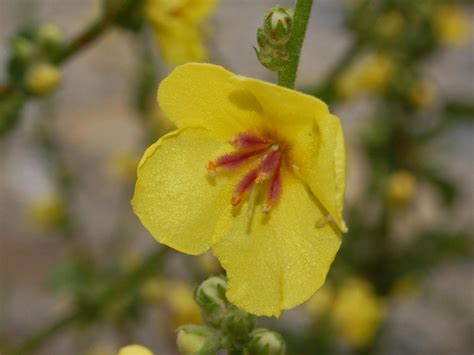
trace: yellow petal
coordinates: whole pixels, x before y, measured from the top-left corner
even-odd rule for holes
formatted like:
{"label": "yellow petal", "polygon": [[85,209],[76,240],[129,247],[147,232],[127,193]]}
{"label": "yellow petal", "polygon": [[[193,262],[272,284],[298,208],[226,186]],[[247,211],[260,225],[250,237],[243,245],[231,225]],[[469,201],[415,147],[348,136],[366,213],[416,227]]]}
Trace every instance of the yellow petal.
{"label": "yellow petal", "polygon": [[289,141],[292,149],[291,153],[301,174],[323,206],[334,219],[343,232],[347,229],[342,217],[343,200],[345,187],[345,149],[342,129],[338,118],[330,114],[327,105],[323,102],[311,96],[258,80],[235,76],[232,81],[235,85],[244,88],[253,94],[261,105],[265,123],[271,129],[277,130]]}
{"label": "yellow petal", "polygon": [[249,91],[257,100],[260,104],[262,108],[265,124],[272,128],[278,129],[284,132],[288,130],[290,134],[302,126],[306,126],[313,123],[314,119],[319,116],[327,115],[329,112],[327,105],[320,100],[297,91],[259,80],[240,76],[233,76],[232,82],[236,88],[240,88]]}
{"label": "yellow petal", "polygon": [[189,0],[184,8],[183,6],[183,10],[187,19],[195,23],[199,23],[203,21],[207,17],[211,14],[216,7],[217,3],[217,0]]}
{"label": "yellow petal", "polygon": [[329,223],[319,228],[318,221],[323,215],[320,205],[301,181],[288,172],[283,173],[283,191],[279,201],[268,214],[263,214],[256,207],[252,219],[246,212],[248,201],[244,202],[240,209],[228,209],[221,219],[216,230],[215,241],[212,250],[228,273],[228,287],[227,296],[230,301],[240,308],[257,315],[278,316],[282,310],[294,307],[309,299],[323,283],[330,266],[340,245],[340,231]]}
{"label": "yellow petal", "polygon": [[297,163],[301,164],[299,172],[322,204],[327,210],[339,227],[343,232],[348,231],[342,216],[345,189],[346,171],[346,160],[344,140],[342,128],[339,119],[333,115],[328,115],[317,118],[318,131],[317,144],[309,145],[300,145],[296,147],[295,152]]}
{"label": "yellow petal", "polygon": [[118,355],[153,355],[153,353],[148,349],[142,346],[138,345],[129,345],[120,349]]}
{"label": "yellow petal", "polygon": [[205,166],[208,161],[215,158],[216,154],[220,153],[226,144],[212,138],[208,131],[198,128],[187,128],[172,132],[164,136],[147,149],[138,167],[138,177],[132,202],[134,211],[148,230],[158,241],[182,252],[195,255],[203,253],[210,247],[214,226],[225,207],[230,204],[230,200],[236,177],[221,175],[216,178],[209,177]]}
{"label": "yellow petal", "polygon": [[184,25],[180,25],[171,29],[154,31],[162,54],[165,60],[169,63],[177,65],[191,61],[203,61],[207,59],[207,53],[202,41],[201,34],[198,28]]}
{"label": "yellow petal", "polygon": [[257,112],[260,108],[254,97],[236,90],[229,80],[234,74],[219,66],[201,63],[189,63],[178,67],[165,79],[161,82],[158,92],[158,103],[169,119],[179,127],[193,126],[204,127],[227,139],[231,138],[238,132],[246,131],[257,123],[260,117]]}

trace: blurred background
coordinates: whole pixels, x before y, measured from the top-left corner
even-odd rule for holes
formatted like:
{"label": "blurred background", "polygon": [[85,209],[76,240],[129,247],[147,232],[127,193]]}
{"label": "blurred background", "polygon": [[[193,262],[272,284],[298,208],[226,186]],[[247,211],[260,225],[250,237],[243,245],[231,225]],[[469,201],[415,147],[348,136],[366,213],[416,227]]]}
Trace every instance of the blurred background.
{"label": "blurred background", "polygon": [[[252,47],[266,12],[274,5],[292,6],[292,1],[221,0],[184,35],[174,34],[181,27],[148,4],[144,17],[140,9],[144,1],[125,1],[127,9],[114,10],[115,0],[0,0],[0,354],[67,354],[110,355],[127,343],[142,343],[159,354],[176,354],[175,330],[178,325],[200,322],[199,310],[192,300],[192,287],[210,275],[223,273],[211,254],[198,257],[185,256],[156,243],[133,215],[130,205],[137,163],[145,147],[172,128],[153,100],[160,80],[179,62],[201,60],[219,64],[236,73],[275,82],[276,75],[260,65]],[[421,0],[315,0],[299,70],[297,89],[323,98],[342,120],[346,135],[349,168],[345,215],[349,229],[323,288],[309,301],[275,319],[259,318],[258,324],[280,330],[287,342],[287,354],[468,354],[474,352],[473,217],[474,40],[472,35],[474,7],[471,1]]]}

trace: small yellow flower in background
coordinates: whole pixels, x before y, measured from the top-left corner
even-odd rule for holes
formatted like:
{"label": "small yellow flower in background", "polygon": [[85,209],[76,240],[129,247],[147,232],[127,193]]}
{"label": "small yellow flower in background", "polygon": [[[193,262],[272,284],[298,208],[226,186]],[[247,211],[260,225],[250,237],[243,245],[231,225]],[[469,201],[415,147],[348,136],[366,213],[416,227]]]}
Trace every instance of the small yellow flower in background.
{"label": "small yellow flower in background", "polygon": [[148,349],[140,345],[129,345],[120,349],[120,350],[117,355],[153,355],[153,353]]}
{"label": "small yellow flower in background", "polygon": [[414,84],[410,91],[410,99],[413,105],[420,109],[424,109],[432,107],[435,102],[436,98],[436,90],[434,86],[431,82],[425,81],[421,81]]}
{"label": "small yellow flower in background", "polygon": [[215,9],[217,0],[147,0],[146,13],[148,19],[153,27],[156,38],[163,56],[166,61],[172,64],[176,65],[191,61],[205,61],[207,58],[207,53],[203,43],[204,31],[203,27],[204,23]]}
{"label": "small yellow flower in background", "polygon": [[59,197],[54,195],[46,198],[35,201],[29,206],[28,217],[31,222],[35,225],[49,231],[59,230],[65,221],[65,208],[64,201]]}
{"label": "small yellow flower in background", "polygon": [[319,290],[308,302],[306,302],[304,306],[309,315],[313,318],[317,319],[325,314],[330,312],[335,296],[335,290],[330,286],[326,284],[326,285]]}
{"label": "small yellow flower in background", "polygon": [[151,279],[143,284],[141,288],[141,293],[147,302],[160,303],[164,300],[166,293],[166,287],[165,283],[161,280],[157,279]]}
{"label": "small yellow flower in background", "polygon": [[416,179],[414,175],[410,172],[405,170],[400,170],[395,172],[389,177],[387,185],[387,190],[390,201],[395,204],[401,206],[407,204],[413,197],[415,193],[416,189]]}
{"label": "small yellow flower in background", "polygon": [[383,92],[390,81],[394,68],[394,64],[391,58],[383,54],[372,54],[360,60],[343,72],[337,82],[337,91],[342,97],[348,99],[364,93]]}
{"label": "small yellow flower in background", "polygon": [[335,323],[344,339],[356,347],[362,347],[371,343],[384,317],[385,311],[385,306],[383,301],[378,298],[371,286],[367,281],[360,279],[350,279],[339,289],[333,305],[332,314]]}
{"label": "small yellow flower in background", "polygon": [[26,77],[25,84],[28,90],[35,94],[39,95],[43,95],[48,93],[58,86],[61,80],[61,74],[57,67],[53,65],[46,63],[39,63],[32,66],[27,72]]}
{"label": "small yellow flower in background", "polygon": [[279,315],[283,310],[295,307],[310,298],[323,283],[341,243],[341,231],[347,230],[342,216],[346,168],[344,138],[339,119],[330,113],[326,104],[316,98],[266,82],[238,76],[216,65],[191,63],[177,68],[161,83],[158,94],[159,105],[179,129],[164,136],[147,149],[140,163],[132,206],[142,223],[158,241],[185,253],[199,255],[210,249],[227,272],[228,281],[227,298],[238,307],[256,315]]}
{"label": "small yellow flower in background", "polygon": [[193,288],[188,284],[180,282],[167,282],[165,285],[165,301],[172,313],[173,318],[171,323],[173,330],[182,325],[187,324],[201,324],[202,322],[201,312],[199,307],[194,300],[193,295]]}
{"label": "small yellow flower in background", "polygon": [[139,155],[129,151],[124,151],[118,153],[113,156],[109,162],[109,169],[111,174],[118,179],[124,182],[133,182],[136,178],[136,170],[140,159]]}
{"label": "small yellow flower in background", "polygon": [[435,29],[438,34],[440,41],[449,45],[453,45],[460,46],[466,43],[468,39],[470,31],[470,27],[469,18],[464,14],[460,8],[452,5],[442,5],[436,10],[434,20]]}

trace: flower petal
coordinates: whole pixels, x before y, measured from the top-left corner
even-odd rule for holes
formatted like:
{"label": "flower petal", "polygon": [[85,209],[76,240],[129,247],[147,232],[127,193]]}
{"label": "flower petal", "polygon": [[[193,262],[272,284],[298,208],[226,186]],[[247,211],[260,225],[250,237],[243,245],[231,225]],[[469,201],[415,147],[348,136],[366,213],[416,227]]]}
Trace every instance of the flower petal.
{"label": "flower petal", "polygon": [[270,129],[274,129],[280,132],[289,140],[292,147],[292,154],[296,164],[300,169],[301,175],[306,181],[315,195],[328,212],[334,219],[343,232],[347,229],[342,217],[343,200],[345,187],[345,150],[342,129],[338,118],[330,114],[327,105],[320,100],[305,94],[259,80],[236,76],[231,79],[235,86],[246,89],[254,95],[262,108],[262,114]]}
{"label": "flower petal", "polygon": [[214,158],[217,152],[221,152],[227,144],[213,139],[207,130],[199,128],[187,128],[172,132],[164,136],[147,149],[138,167],[138,177],[132,202],[134,211],[151,234],[160,242],[185,253],[196,255],[205,252],[210,246],[214,227],[225,207],[230,204],[233,188],[236,183],[231,176],[219,175],[218,180],[207,175],[206,164],[208,160]]}
{"label": "flower petal", "polygon": [[278,316],[282,310],[292,308],[307,300],[323,283],[330,266],[340,245],[340,232],[332,223],[319,227],[318,222],[323,216],[321,206],[302,182],[291,174],[285,171],[283,175],[283,188],[281,198],[267,215],[255,209],[253,219],[245,211],[249,202],[245,201],[241,209],[228,209],[219,222],[214,235],[215,243],[212,247],[213,252],[227,272],[228,282],[227,298],[240,308],[257,315]]}
{"label": "flower petal", "polygon": [[313,123],[315,117],[327,115],[329,111],[327,106],[324,102],[313,97],[294,90],[256,79],[248,78],[240,76],[234,76],[231,80],[232,84],[237,88],[246,90],[255,96],[256,100],[260,103],[266,124],[272,127],[280,128],[283,132],[286,128],[293,132],[302,126],[306,126]]}
{"label": "flower petal", "polygon": [[165,79],[161,82],[158,92],[158,103],[169,119],[173,121],[179,128],[189,126],[204,127],[228,140],[238,132],[244,132],[255,126],[260,119],[259,111],[260,107],[253,96],[241,92],[232,85],[229,80],[234,74],[217,65],[201,63],[188,63],[178,67]]}
{"label": "flower petal", "polygon": [[207,59],[207,53],[202,41],[200,32],[198,28],[184,24],[180,24],[172,29],[161,29],[155,31],[155,35],[158,41],[161,53],[167,62],[177,65],[190,61],[203,61]]}
{"label": "flower petal", "polygon": [[341,230],[346,233],[347,229],[342,215],[344,198],[346,174],[346,162],[344,138],[340,121],[335,115],[327,115],[316,118],[317,126],[317,138],[313,144],[296,145],[293,153],[299,167],[299,173],[328,212],[334,219]]}

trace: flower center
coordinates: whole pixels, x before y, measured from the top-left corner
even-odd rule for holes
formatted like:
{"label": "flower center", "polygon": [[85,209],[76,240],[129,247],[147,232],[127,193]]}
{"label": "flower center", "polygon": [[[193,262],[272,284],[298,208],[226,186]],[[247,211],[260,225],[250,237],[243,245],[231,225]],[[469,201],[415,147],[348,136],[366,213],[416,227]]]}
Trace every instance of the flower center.
{"label": "flower center", "polygon": [[271,135],[261,135],[247,132],[239,134],[230,142],[235,149],[233,152],[220,156],[216,160],[208,162],[207,168],[210,175],[215,175],[218,169],[234,170],[239,167],[248,166],[248,171],[236,186],[231,201],[232,206],[238,206],[248,193],[252,193],[260,186],[266,189],[266,196],[262,211],[269,212],[272,207],[278,200],[281,194],[282,186],[281,169],[287,147],[287,145],[276,139]]}

